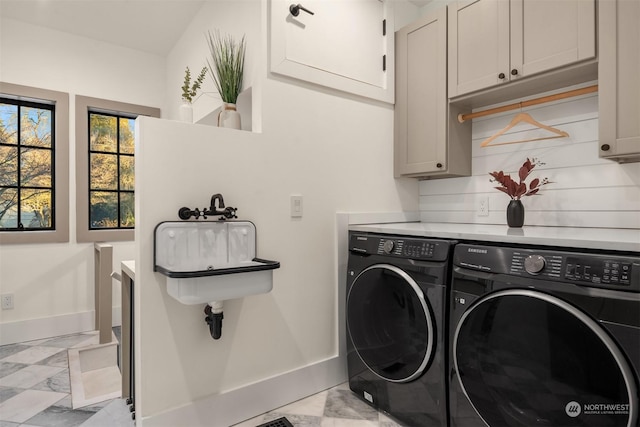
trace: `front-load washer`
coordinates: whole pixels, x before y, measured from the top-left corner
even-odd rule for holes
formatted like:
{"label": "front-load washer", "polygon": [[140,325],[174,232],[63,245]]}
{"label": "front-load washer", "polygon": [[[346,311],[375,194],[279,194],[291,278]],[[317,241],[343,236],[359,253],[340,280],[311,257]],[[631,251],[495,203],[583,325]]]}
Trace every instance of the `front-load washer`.
{"label": "front-load washer", "polygon": [[433,426],[445,426],[447,421],[446,362],[446,313],[452,241],[433,239],[350,232],[346,305],[348,365],[349,386],[360,398],[410,427]]}
{"label": "front-load washer", "polygon": [[481,427],[519,426],[524,427],[622,426],[638,427],[638,375],[640,367],[640,253],[601,253],[563,249],[460,244],[454,250],[451,291],[450,346],[450,426]]}

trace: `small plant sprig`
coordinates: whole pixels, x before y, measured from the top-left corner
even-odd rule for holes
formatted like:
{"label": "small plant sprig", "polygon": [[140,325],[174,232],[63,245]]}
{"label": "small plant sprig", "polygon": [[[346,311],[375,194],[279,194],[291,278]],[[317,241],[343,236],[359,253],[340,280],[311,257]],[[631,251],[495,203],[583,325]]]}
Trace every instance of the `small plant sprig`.
{"label": "small plant sprig", "polygon": [[203,67],[200,73],[193,84],[191,84],[191,73],[189,68],[187,65],[185,72],[184,84],[182,87],[182,99],[187,102],[192,103],[194,98],[197,94],[197,90],[200,89],[206,75],[207,67]]}
{"label": "small plant sprig", "polygon": [[518,171],[519,181],[517,184],[508,174],[504,174],[503,171],[493,172],[489,173],[491,176],[490,182],[495,182],[500,184],[500,186],[494,187],[508,195],[514,200],[518,200],[524,196],[529,196],[537,194],[541,186],[551,183],[546,177],[541,180],[537,178],[533,179],[528,186],[525,182],[526,178],[530,175],[531,171],[537,166],[545,165],[542,162],[534,158],[530,159],[528,157]]}

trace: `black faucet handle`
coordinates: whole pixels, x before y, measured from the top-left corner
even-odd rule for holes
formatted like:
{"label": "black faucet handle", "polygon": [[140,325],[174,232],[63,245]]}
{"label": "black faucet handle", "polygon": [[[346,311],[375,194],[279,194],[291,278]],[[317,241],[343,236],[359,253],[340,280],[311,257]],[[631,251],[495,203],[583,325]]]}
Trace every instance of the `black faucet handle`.
{"label": "black faucet handle", "polygon": [[227,207],[221,212],[223,216],[220,217],[220,220],[230,219],[237,218],[236,213],[237,209],[232,207]]}
{"label": "black faucet handle", "polygon": [[188,220],[192,215],[192,210],[187,207],[183,207],[179,209],[178,215],[180,219],[184,220]]}

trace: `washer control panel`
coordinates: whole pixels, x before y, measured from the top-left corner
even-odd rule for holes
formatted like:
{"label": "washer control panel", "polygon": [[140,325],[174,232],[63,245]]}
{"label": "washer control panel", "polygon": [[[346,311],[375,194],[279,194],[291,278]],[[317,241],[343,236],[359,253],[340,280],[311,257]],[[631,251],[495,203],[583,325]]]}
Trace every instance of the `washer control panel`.
{"label": "washer control panel", "polygon": [[512,248],[477,245],[458,244],[454,253],[454,264],[466,268],[487,272],[575,283],[576,284],[622,290],[640,291],[640,257],[610,254],[579,253],[522,248]]}
{"label": "washer control panel", "polygon": [[383,254],[401,256],[407,258],[432,258],[433,256],[436,245],[434,242],[399,239],[389,239],[381,238],[379,242],[377,254]]}
{"label": "washer control panel", "polygon": [[351,252],[364,254],[397,257],[408,259],[441,261],[449,258],[449,252],[452,242],[444,240],[412,238],[401,236],[393,236],[362,234],[357,234],[353,233],[350,237],[350,244],[349,248]]}
{"label": "washer control panel", "polygon": [[575,257],[567,257],[564,277],[568,280],[586,282],[628,286],[631,284],[632,262],[619,259],[611,258],[595,259]]}

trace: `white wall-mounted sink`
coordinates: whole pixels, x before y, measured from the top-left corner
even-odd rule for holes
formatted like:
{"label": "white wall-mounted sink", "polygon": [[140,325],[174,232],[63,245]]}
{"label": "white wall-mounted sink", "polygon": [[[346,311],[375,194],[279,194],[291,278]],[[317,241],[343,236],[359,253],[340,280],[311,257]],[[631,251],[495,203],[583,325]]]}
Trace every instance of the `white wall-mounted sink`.
{"label": "white wall-mounted sink", "polygon": [[256,232],[255,225],[248,221],[167,221],[157,225],[155,231],[155,252],[154,271],[167,276],[167,292],[174,298],[184,304],[199,304],[238,298],[254,294],[270,292],[273,286],[273,270],[279,268],[279,262],[256,258]]}

